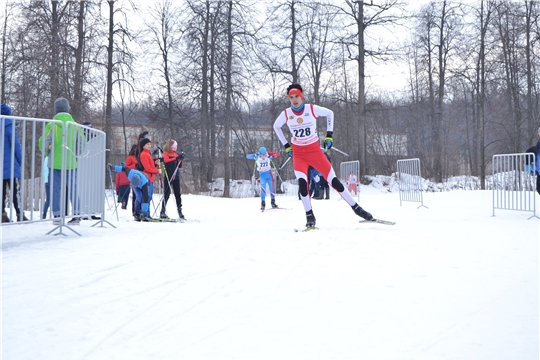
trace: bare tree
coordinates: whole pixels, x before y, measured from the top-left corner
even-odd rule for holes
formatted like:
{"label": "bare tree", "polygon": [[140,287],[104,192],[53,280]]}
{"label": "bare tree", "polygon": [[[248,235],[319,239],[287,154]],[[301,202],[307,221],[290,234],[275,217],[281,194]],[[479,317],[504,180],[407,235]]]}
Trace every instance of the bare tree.
{"label": "bare tree", "polygon": [[478,15],[480,39],[478,58],[476,65],[475,92],[476,100],[475,123],[476,123],[473,140],[473,164],[471,169],[473,174],[479,174],[481,183],[481,188],[485,189],[486,168],[485,149],[485,131],[486,119],[485,115],[486,81],[486,39],[488,27],[490,24],[494,5],[494,1],[488,1],[486,9],[484,6],[486,2],[482,0],[480,5],[480,9]]}
{"label": "bare tree", "polygon": [[[525,26],[524,30],[526,39],[525,44],[526,71],[527,85],[527,108],[526,112],[527,118],[527,132],[529,135],[528,142],[533,143],[534,135],[539,126],[540,114],[538,98],[540,90],[535,86],[540,79],[534,71],[534,59],[540,57],[540,51],[536,49],[540,48],[540,7],[536,1],[524,1],[525,11],[524,17],[525,19]],[[535,101],[535,96],[537,100]]]}
{"label": "bare tree", "polygon": [[313,102],[317,104],[321,104],[321,92],[329,85],[322,85],[322,77],[325,73],[329,74],[332,66],[336,66],[338,60],[333,56],[335,47],[337,42],[334,25],[338,14],[336,9],[332,5],[317,2],[307,5],[305,11],[301,13],[305,19],[305,36],[299,39],[300,46],[302,49],[302,53],[307,53],[306,73],[311,83],[313,91]]}
{"label": "bare tree", "polygon": [[[367,161],[367,146],[366,119],[365,106],[366,102],[365,93],[365,73],[366,55],[375,58],[382,58],[391,51],[386,47],[383,49],[367,49],[365,43],[365,37],[366,29],[376,26],[386,26],[399,21],[400,16],[393,13],[392,10],[401,6],[400,0],[385,0],[379,3],[373,2],[367,2],[356,0],[345,0],[345,5],[339,8],[342,13],[348,33],[344,35],[341,41],[346,47],[349,59],[356,63],[357,77],[357,97],[353,114],[353,120],[357,126],[355,130],[359,140],[356,147],[358,156],[362,165],[362,171],[369,172],[369,164]],[[367,8],[368,16],[364,16]]]}
{"label": "bare tree", "polygon": [[[107,46],[106,79],[105,132],[112,135],[112,111],[113,89],[114,84],[113,79],[113,73],[119,69],[119,67],[126,65],[129,66],[132,60],[132,54],[128,49],[127,42],[131,37],[130,33],[126,26],[127,22],[125,10],[122,6],[115,8],[116,0],[107,0],[109,12],[108,31]],[[106,148],[110,150],[113,146],[111,136],[106,136]],[[106,157],[107,163],[110,163],[110,152],[107,152]],[[120,20],[116,19],[114,15],[119,15]]]}
{"label": "bare tree", "polygon": [[176,138],[176,127],[179,125],[174,123],[174,111],[175,103],[173,97],[173,78],[175,58],[174,53],[178,48],[182,35],[183,31],[180,27],[179,22],[180,17],[179,10],[172,1],[168,0],[153,4],[148,15],[145,19],[146,32],[150,34],[149,39],[146,43],[150,48],[151,57],[150,62],[155,64],[157,58],[159,66],[155,67],[163,81],[160,87],[163,91],[164,95],[164,109],[166,113],[165,125],[169,130],[171,138]]}
{"label": "bare tree", "polygon": [[6,103],[6,76],[7,68],[6,70],[7,58],[7,47],[8,25],[8,3],[6,2],[4,10],[3,23],[2,46],[2,55],[1,61],[2,67],[0,77],[1,83],[0,96],[0,100],[2,103]]}
{"label": "bare tree", "polygon": [[526,85],[522,79],[524,72],[522,72],[520,48],[521,24],[517,19],[522,16],[520,15],[518,5],[507,1],[502,1],[497,4],[496,9],[497,15],[495,19],[495,24],[501,51],[500,54],[500,61],[503,68],[501,75],[503,75],[506,89],[506,100],[508,121],[500,123],[507,133],[509,146],[507,151],[514,152],[519,152],[523,150],[522,140],[524,137],[524,127],[525,123],[520,99],[522,90]]}
{"label": "bare tree", "polygon": [[287,83],[298,83],[301,79],[300,69],[305,59],[308,55],[305,50],[300,47],[298,43],[306,25],[302,20],[299,15],[306,8],[304,2],[300,0],[281,0],[269,7],[267,18],[267,25],[271,32],[265,37],[260,39],[259,56],[259,60],[268,72],[280,74]]}

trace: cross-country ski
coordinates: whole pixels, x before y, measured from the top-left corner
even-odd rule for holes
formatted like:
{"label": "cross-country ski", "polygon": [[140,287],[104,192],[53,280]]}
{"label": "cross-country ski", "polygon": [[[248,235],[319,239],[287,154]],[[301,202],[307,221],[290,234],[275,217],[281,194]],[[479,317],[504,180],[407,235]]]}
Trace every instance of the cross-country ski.
{"label": "cross-country ski", "polygon": [[371,220],[360,220],[359,223],[374,223],[388,225],[394,225],[397,223],[395,222],[385,220],[377,219],[373,219]]}

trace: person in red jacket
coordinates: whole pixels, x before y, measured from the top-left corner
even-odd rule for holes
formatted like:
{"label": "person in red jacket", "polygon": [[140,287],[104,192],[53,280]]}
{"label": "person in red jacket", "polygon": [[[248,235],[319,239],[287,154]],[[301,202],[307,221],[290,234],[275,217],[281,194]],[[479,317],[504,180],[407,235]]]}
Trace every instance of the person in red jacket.
{"label": "person in red jacket", "polygon": [[125,172],[116,172],[115,184],[117,195],[117,201],[122,204],[121,207],[123,209],[127,209],[127,202],[129,198],[130,186],[130,182]]}
{"label": "person in red jacket", "polygon": [[154,189],[154,182],[156,174],[161,174],[161,169],[155,167],[159,165],[159,159],[154,160],[151,154],[150,150],[152,146],[151,140],[147,138],[143,138],[139,144],[139,159],[138,157],[139,166],[148,178],[150,182],[149,187],[149,198],[152,202],[152,198]]}
{"label": "person in red jacket", "polygon": [[[130,169],[137,170],[138,158],[137,159],[138,149],[138,144],[133,144],[127,158],[126,158],[124,166]],[[137,215],[135,211],[135,201],[132,200],[132,212],[133,216]],[[132,189],[132,199],[136,199],[136,194],[134,189]]]}
{"label": "person in red jacket", "polygon": [[130,169],[136,169],[136,166],[138,162],[137,155],[138,150],[138,146],[137,144],[133,144],[127,158],[126,159],[124,166]]}
{"label": "person in red jacket", "polygon": [[183,166],[183,160],[185,156],[184,152],[177,153],[177,143],[174,139],[169,139],[166,144],[163,150],[163,160],[165,168],[165,173],[164,196],[160,216],[162,218],[168,218],[166,211],[166,205],[171,193],[171,188],[174,193],[176,201],[176,206],[179,216],[181,219],[185,218],[182,212],[181,190],[179,169]]}

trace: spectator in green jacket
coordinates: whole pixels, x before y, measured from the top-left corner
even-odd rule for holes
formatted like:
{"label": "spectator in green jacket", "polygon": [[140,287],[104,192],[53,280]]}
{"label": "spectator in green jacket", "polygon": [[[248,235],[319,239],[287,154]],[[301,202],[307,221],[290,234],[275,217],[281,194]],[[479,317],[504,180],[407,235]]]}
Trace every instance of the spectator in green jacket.
{"label": "spectator in green jacket", "polygon": [[[50,169],[49,176],[49,182],[53,189],[52,194],[52,209],[54,218],[53,223],[58,225],[60,222],[61,205],[60,204],[61,193],[63,190],[71,202],[72,209],[74,217],[68,223],[68,225],[78,225],[80,222],[80,203],[77,191],[77,152],[81,148],[83,139],[81,131],[70,114],[70,106],[68,100],[64,98],[57,98],[54,103],[54,107],[55,115],[53,119],[60,122],[51,122],[46,125],[44,135],[39,140],[39,149],[49,156],[48,165]],[[66,170],[65,187],[61,190],[61,172],[64,164]],[[65,150],[63,147],[63,140],[65,137]]]}

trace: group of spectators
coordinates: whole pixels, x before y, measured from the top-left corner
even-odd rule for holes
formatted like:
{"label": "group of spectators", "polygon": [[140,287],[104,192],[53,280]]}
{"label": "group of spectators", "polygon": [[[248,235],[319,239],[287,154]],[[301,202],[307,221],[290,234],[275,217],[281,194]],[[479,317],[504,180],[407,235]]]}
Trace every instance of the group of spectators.
{"label": "group of spectators", "polygon": [[[70,104],[66,98],[57,98],[54,103],[55,122],[48,122],[38,142],[39,149],[43,154],[42,178],[45,186],[45,199],[41,214],[41,219],[46,219],[50,206],[54,225],[61,224],[61,195],[63,190],[66,194],[65,211],[67,216],[70,203],[73,216],[67,225],[78,225],[81,220],[81,203],[78,191],[78,174],[78,158],[77,151],[84,146],[88,134],[87,129],[92,127],[89,122],[85,122],[83,127],[72,125],[77,124],[70,113]],[[151,154],[152,144],[147,132],[143,132],[139,137],[138,143],[133,145],[124,165],[128,169],[138,170],[148,181],[148,198],[152,199],[154,182],[157,176],[163,182],[164,194],[161,204],[160,218],[167,218],[166,206],[172,191],[176,199],[176,208],[180,218],[183,218],[180,186],[178,169],[183,165],[184,153],[176,153],[178,145],[175,140],[169,138],[163,150],[156,148]],[[3,140],[2,222],[3,223],[12,222],[6,210],[8,196],[15,211],[17,222],[28,221],[21,207],[19,190],[21,178],[22,150],[19,138],[17,122],[7,116],[12,116],[12,108],[7,104],[0,104],[2,119],[0,131]],[[120,173],[117,177],[118,195],[123,209],[127,209],[130,182],[127,175],[123,179]],[[134,189],[133,213],[136,219],[149,219],[148,211],[142,217],[140,207],[136,212],[137,200]],[[62,169],[65,169],[64,190],[61,181]],[[63,151],[64,140],[67,151]]]}
{"label": "group of spectators", "polygon": [[182,167],[185,154],[177,152],[178,144],[174,139],[168,139],[164,148],[154,147],[152,152],[152,142],[146,131],[139,135],[138,144],[133,144],[126,160],[120,165],[115,166],[116,176],[115,180],[118,199],[122,209],[127,209],[130,185],[133,193],[132,200],[132,213],[136,221],[154,221],[149,212],[149,204],[153,197],[154,189],[154,183],[158,178],[163,184],[164,193],[161,203],[160,219],[169,219],[166,209],[168,200],[173,191],[176,201],[176,208],[179,218],[183,219],[180,181],[178,170]]}

